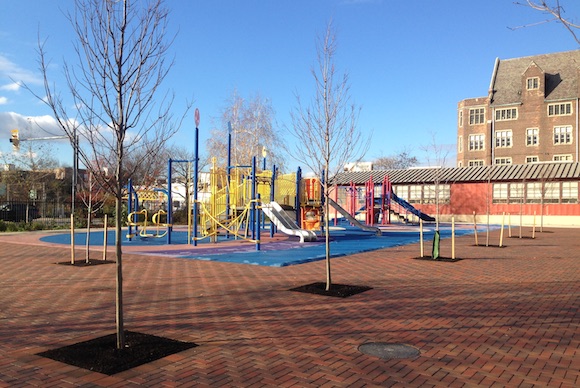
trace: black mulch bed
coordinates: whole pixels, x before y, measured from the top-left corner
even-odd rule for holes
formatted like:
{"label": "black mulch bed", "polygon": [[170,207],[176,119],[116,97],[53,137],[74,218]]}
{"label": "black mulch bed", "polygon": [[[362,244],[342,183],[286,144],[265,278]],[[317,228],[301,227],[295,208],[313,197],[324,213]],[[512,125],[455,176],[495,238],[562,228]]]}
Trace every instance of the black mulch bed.
{"label": "black mulch bed", "polygon": [[116,347],[116,334],[109,335],[63,347],[38,353],[38,355],[71,365],[108,375],[112,375],[185,350],[198,346],[194,343],[184,342],[136,332],[125,331],[126,347],[120,351]]}
{"label": "black mulch bed", "polygon": [[77,267],[87,267],[104,264],[112,264],[116,263],[116,261],[106,260],[95,260],[91,259],[87,262],[86,260],[75,260],[74,264],[69,261],[58,262],[55,264],[63,265],[67,265]]}
{"label": "black mulch bed", "polygon": [[459,258],[455,258],[439,257],[436,259],[432,259],[434,258],[426,256],[424,257],[417,257],[413,259],[417,260],[421,260],[435,262],[449,262],[454,263],[462,260],[464,259]]}
{"label": "black mulch bed", "polygon": [[326,283],[320,282],[314,283],[290,289],[292,291],[328,296],[346,298],[372,289],[372,287],[364,286],[347,285],[339,284],[332,284],[330,290],[326,291]]}

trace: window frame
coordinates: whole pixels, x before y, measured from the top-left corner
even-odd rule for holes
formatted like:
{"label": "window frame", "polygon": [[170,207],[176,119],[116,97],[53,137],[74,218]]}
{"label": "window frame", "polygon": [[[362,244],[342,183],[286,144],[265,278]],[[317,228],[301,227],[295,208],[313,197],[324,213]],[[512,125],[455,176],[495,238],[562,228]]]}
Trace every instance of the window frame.
{"label": "window frame", "polygon": [[[553,145],[568,145],[573,144],[573,133],[571,125],[564,125],[560,126],[553,126]],[[567,131],[562,131],[563,128]]]}
{"label": "window frame", "polygon": [[[547,105],[547,113],[548,117],[559,116],[568,116],[573,114],[572,102],[560,102],[558,103],[552,103]],[[564,113],[561,112],[564,111]]]}
{"label": "window frame", "polygon": [[[471,134],[469,135],[469,139],[468,150],[471,151],[480,151],[485,150],[485,134]],[[476,139],[477,137],[477,140],[472,141],[472,139]],[[474,145],[473,147],[471,146]]]}
{"label": "window frame", "polygon": [[469,167],[473,167],[484,166],[485,165],[485,161],[482,159],[473,159],[475,160],[470,160],[468,161],[468,165]]}
{"label": "window frame", "polygon": [[469,108],[469,125],[479,125],[484,124],[486,123],[485,116],[485,107],[480,107],[476,108]]}
{"label": "window frame", "polygon": [[513,164],[513,160],[512,157],[496,157],[494,160],[494,165],[509,165]]}
{"label": "window frame", "polygon": [[[539,146],[539,128],[526,128],[526,146],[529,147],[535,147]],[[532,131],[532,134],[530,134],[530,131]]]}
{"label": "window frame", "polygon": [[495,133],[495,148],[511,148],[513,145],[513,132],[510,128],[506,130],[497,130]]}
{"label": "window frame", "polygon": [[[535,90],[539,89],[539,83],[540,85],[539,77],[530,77],[526,79],[526,89],[529,90]],[[530,83],[532,84],[530,87]]]}
{"label": "window frame", "polygon": [[502,121],[517,120],[518,118],[518,109],[516,108],[503,108],[501,109],[496,109],[495,112],[495,121]]}
{"label": "window frame", "polygon": [[[531,156],[526,156],[526,164],[535,163],[539,162],[539,157],[536,155],[529,155]],[[533,158],[536,160],[531,160],[529,159]]]}

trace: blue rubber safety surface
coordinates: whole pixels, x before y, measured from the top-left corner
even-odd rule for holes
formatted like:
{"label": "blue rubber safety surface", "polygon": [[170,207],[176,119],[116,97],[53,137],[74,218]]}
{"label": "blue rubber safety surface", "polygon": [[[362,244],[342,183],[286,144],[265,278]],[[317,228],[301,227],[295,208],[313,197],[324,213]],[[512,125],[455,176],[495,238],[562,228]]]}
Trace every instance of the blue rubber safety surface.
{"label": "blue rubber safety surface", "polygon": [[[219,236],[218,243],[210,243],[206,240],[198,241],[197,248],[187,244],[187,231],[172,231],[172,249],[163,250],[147,251],[147,246],[158,246],[167,245],[167,238],[143,238],[135,237],[130,241],[125,238],[122,242],[123,246],[134,246],[143,247],[142,251],[130,251],[136,254],[178,258],[280,267],[299,264],[325,259],[325,249],[324,236],[319,236],[318,242],[301,243],[295,238],[261,244],[260,250],[256,250],[256,245],[240,240],[240,244],[219,244],[227,239],[223,236]],[[352,227],[345,223],[341,223],[339,228],[332,228],[330,235],[331,239],[330,248],[331,257],[337,257],[381,249],[420,242],[419,227],[403,227],[385,228],[381,236]],[[64,244],[70,244],[70,232],[42,237],[40,241]],[[429,225],[424,228],[425,249],[429,252],[434,234],[434,225]],[[103,246],[103,236],[102,232],[90,232],[90,245]],[[456,226],[455,235],[458,236],[473,233],[473,227],[466,225]],[[440,233],[441,239],[451,238],[451,226],[447,224],[440,224]],[[86,244],[87,233],[75,233],[75,245],[82,246]],[[108,238],[108,245],[114,245],[114,231],[109,231]],[[174,244],[183,244],[183,248],[175,248]]]}

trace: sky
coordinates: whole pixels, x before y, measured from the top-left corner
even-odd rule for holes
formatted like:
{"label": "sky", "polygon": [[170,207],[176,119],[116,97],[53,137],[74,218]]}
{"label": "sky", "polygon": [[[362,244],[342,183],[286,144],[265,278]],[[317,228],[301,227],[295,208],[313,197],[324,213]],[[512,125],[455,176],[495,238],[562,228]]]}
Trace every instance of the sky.
{"label": "sky", "polygon": [[[181,115],[188,100],[200,111],[200,146],[202,150],[210,132],[234,91],[248,99],[258,94],[270,100],[275,113],[275,126],[283,138],[285,128],[291,127],[290,112],[296,105],[296,94],[310,101],[314,85],[311,70],[316,63],[316,38],[323,33],[330,18],[336,28],[338,49],[335,59],[338,71],[349,75],[352,99],[361,109],[357,128],[366,136],[372,136],[371,146],[364,159],[368,161],[407,150],[425,165],[433,158],[423,150],[434,142],[452,149],[447,160],[454,164],[457,129],[457,103],[463,99],[486,96],[496,56],[505,59],[579,49],[578,45],[561,24],[544,22],[549,16],[516,4],[514,0],[222,0],[167,0],[171,33],[177,34],[169,52],[176,62],[162,87],[175,93],[174,113]],[[14,128],[34,136],[62,135],[54,131],[42,134],[30,122],[50,123],[48,107],[19,85],[23,82],[39,92],[42,86],[38,63],[38,40],[44,40],[56,86],[63,84],[62,68],[65,63],[72,65],[76,58],[72,51],[74,35],[65,13],[73,10],[73,0],[0,0],[0,153],[11,153],[10,132]],[[192,110],[172,142],[193,149],[194,120]],[[63,165],[72,165],[72,150],[66,141],[51,141],[51,146]],[[580,19],[580,1],[562,0],[567,16]],[[290,160],[288,168],[293,169],[299,164]]]}

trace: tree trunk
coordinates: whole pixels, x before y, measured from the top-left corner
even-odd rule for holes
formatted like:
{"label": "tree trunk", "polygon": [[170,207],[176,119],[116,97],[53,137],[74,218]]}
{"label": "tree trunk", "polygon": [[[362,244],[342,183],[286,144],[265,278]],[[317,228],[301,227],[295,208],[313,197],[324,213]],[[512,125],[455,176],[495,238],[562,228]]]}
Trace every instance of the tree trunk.
{"label": "tree trunk", "polygon": [[326,291],[330,290],[332,285],[331,276],[330,250],[329,216],[329,204],[328,197],[325,193],[324,216],[325,242],[326,260]]}
{"label": "tree trunk", "polygon": [[116,222],[115,220],[116,228],[116,239],[115,243],[116,251],[116,323],[117,345],[117,349],[125,349],[125,339],[123,313],[123,289],[122,266],[122,250],[121,246],[122,236],[122,221],[121,217],[122,213],[122,198],[120,193],[120,189],[118,189],[116,200]]}

